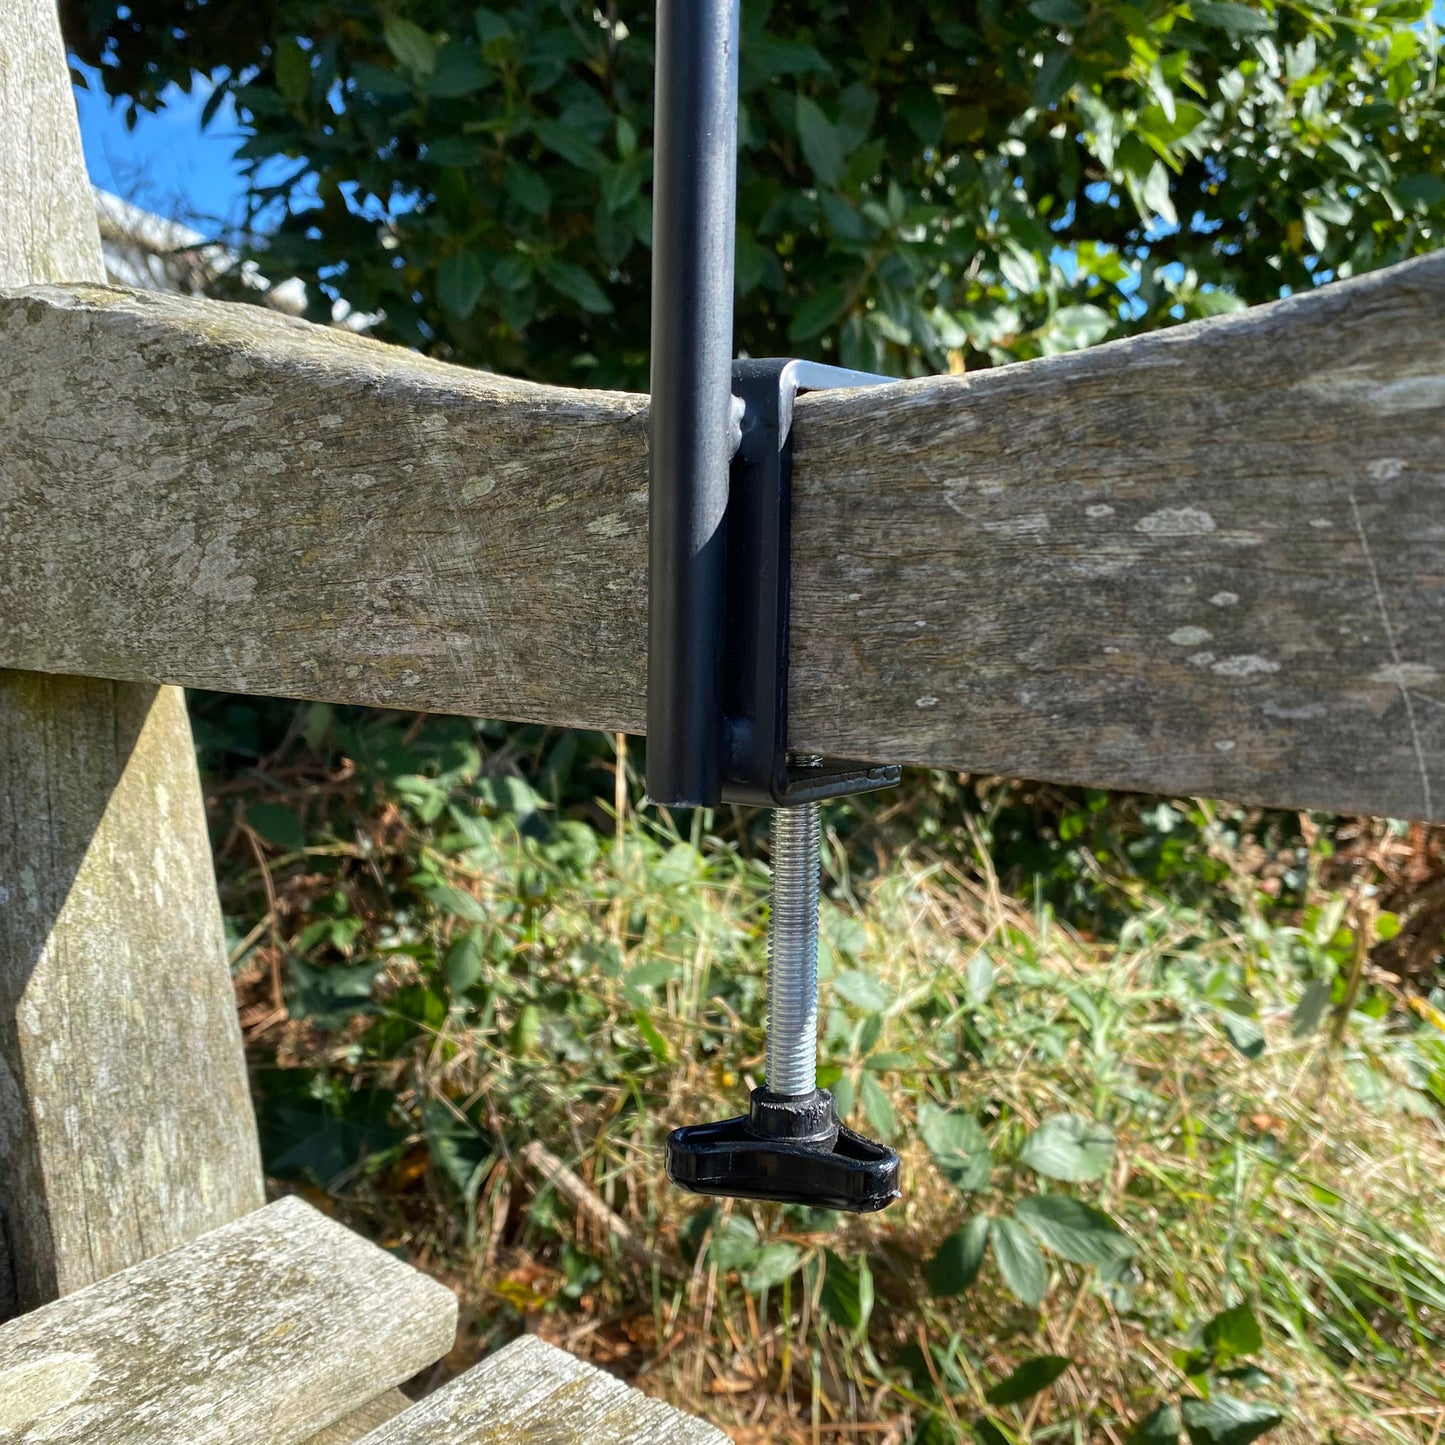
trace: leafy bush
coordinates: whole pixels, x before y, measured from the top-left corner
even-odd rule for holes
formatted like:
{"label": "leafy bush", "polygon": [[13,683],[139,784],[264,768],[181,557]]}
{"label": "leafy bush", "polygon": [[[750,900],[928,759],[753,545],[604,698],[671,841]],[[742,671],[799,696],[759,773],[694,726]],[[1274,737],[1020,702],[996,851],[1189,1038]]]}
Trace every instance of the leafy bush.
{"label": "leafy bush", "polygon": [[[1429,2],[1250,5],[1203,0],[916,1],[859,8],[833,0],[747,0],[743,7],[737,342],[749,355],[806,354],[906,376],[1045,354],[1258,301],[1439,246],[1445,207],[1433,79],[1440,49]],[[338,4],[301,0],[177,7],[167,0],[64,0],[67,39],[130,107],[155,108],[166,83],[211,75],[240,108],[257,257],[274,277],[301,276],[323,318],[334,295],[378,319],[377,334],[442,356],[546,381],[643,388],[646,373],[652,66],[651,7],[529,0],[475,8],[449,0]]]}

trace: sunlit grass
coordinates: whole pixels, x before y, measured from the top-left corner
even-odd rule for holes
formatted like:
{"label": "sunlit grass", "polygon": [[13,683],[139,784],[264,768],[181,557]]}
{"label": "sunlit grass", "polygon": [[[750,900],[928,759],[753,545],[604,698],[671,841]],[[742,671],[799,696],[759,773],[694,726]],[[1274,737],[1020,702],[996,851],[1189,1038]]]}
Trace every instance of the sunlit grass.
{"label": "sunlit grass", "polygon": [[[1019,1440],[1121,1440],[1156,1403],[1196,1392],[1184,1369],[1201,1325],[1226,1306],[1248,1303],[1265,1337],[1226,1388],[1284,1413],[1273,1441],[1435,1441],[1445,1420],[1445,1136],[1412,1059],[1428,1024],[1374,978],[1335,1043],[1327,1016],[1295,1037],[1296,1011],[1324,942],[1261,916],[1239,876],[1228,909],[1189,908],[1140,890],[1117,938],[1091,941],[1000,888],[978,835],[969,857],[908,848],[871,877],[852,876],[837,836],[828,849],[820,1066],[861,1131],[889,1136],[905,1160],[905,1198],[883,1214],[859,1219],[681,1196],[662,1178],[661,1141],[670,1127],[740,1111],[763,1066],[766,867],[695,817],[562,818],[519,781],[481,774],[480,759],[387,776],[357,814],[355,787],[306,829],[306,850],[264,849],[278,910],[269,922],[258,870],[232,875],[238,961],[271,1161],[337,1209],[454,1284],[464,1300],[464,1332],[451,1366],[527,1327],[726,1427],[738,1441],[948,1440],[987,1418]],[[1053,1257],[1043,1308],[1020,1304],[991,1258],[960,1297],[931,1298],[924,1269],[943,1239],[976,1212],[1000,1213],[1042,1186],[1016,1155],[1029,1131],[1061,1112],[1108,1125],[1117,1147],[1101,1179],[1043,1186],[1100,1206],[1133,1240],[1133,1259],[1109,1275]],[[916,1127],[925,1103],[968,1113],[984,1127],[996,1161],[987,1188],[964,1196],[937,1169]],[[1071,1367],[1049,1388],[1021,1405],[990,1405],[984,1396],[1022,1360],[1067,1355]],[[537,1144],[574,1173],[571,1186],[548,1186]],[[288,1014],[268,999],[273,962],[288,982]]]}

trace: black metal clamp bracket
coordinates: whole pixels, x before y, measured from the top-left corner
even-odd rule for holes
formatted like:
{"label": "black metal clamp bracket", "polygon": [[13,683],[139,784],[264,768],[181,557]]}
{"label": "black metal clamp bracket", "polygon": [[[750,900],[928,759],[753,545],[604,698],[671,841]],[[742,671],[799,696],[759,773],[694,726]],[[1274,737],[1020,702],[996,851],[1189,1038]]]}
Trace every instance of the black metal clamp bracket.
{"label": "black metal clamp bracket", "polygon": [[723,610],[723,747],[721,800],[754,806],[781,807],[864,792],[897,784],[901,768],[842,760],[801,760],[790,753],[788,734],[788,677],[791,586],[791,439],[794,399],[801,391],[878,385],[895,379],[792,359],[735,360],[732,369],[733,395],[742,402],[741,437],[731,463],[725,520],[726,592]]}

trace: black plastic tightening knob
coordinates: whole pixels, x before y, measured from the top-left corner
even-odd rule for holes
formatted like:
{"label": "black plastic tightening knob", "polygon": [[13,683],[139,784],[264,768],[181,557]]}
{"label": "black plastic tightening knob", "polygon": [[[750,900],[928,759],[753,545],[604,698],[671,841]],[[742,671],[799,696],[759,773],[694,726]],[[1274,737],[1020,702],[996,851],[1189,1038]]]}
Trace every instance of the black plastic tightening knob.
{"label": "black plastic tightening knob", "polygon": [[666,1171],[671,1182],[693,1193],[774,1201],[857,1212],[875,1212],[899,1197],[899,1157],[892,1149],[863,1137],[839,1123],[831,1093],[820,1088],[799,1096],[779,1096],[760,1088],[753,1091],[748,1115],[712,1123],[682,1127],[670,1132],[666,1142]]}

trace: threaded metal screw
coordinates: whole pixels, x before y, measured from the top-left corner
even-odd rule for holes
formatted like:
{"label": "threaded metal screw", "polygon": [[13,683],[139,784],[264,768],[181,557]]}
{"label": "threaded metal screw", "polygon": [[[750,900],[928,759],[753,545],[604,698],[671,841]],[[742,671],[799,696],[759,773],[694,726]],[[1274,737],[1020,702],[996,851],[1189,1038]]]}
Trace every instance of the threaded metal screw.
{"label": "threaded metal screw", "polygon": [[771,823],[772,865],[770,892],[768,1015],[766,1086],[771,1093],[785,1096],[810,1094],[816,1087],[817,1012],[817,953],[820,859],[820,809],[816,802],[773,811]]}

